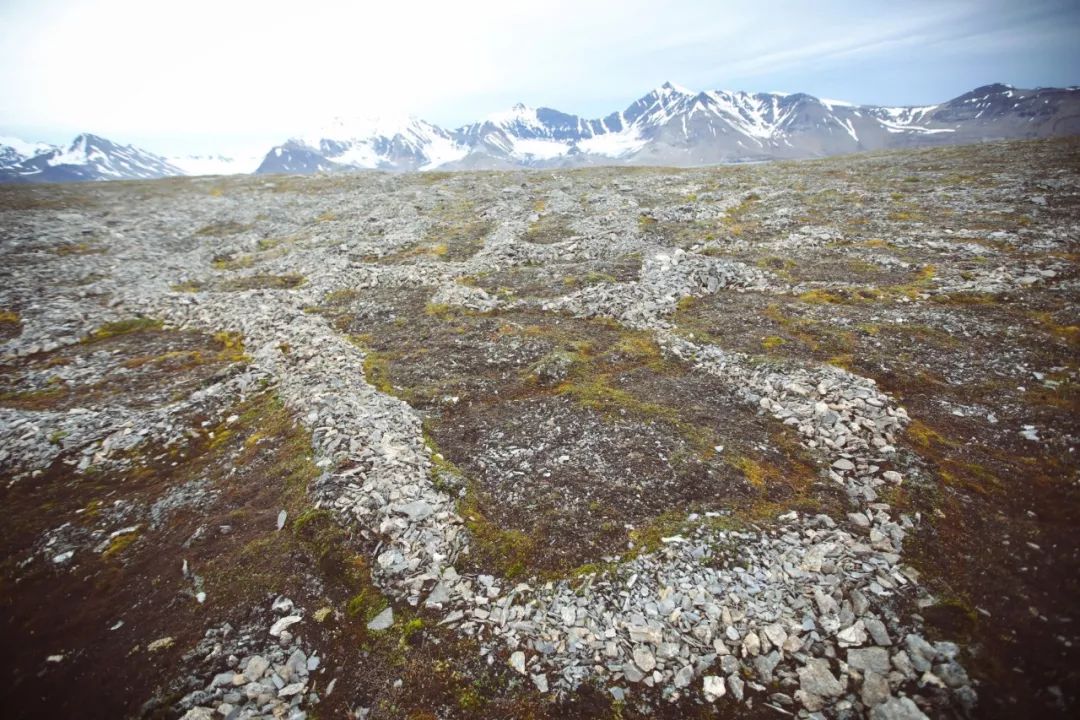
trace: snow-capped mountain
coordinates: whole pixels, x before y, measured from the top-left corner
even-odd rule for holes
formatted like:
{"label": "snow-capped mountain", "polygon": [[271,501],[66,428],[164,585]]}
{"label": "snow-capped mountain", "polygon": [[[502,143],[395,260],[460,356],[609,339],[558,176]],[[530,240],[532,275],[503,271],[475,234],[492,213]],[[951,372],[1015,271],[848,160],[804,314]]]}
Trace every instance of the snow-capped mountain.
{"label": "snow-capped mountain", "polygon": [[335,119],[332,123],[300,137],[293,138],[269,152],[256,172],[263,173],[304,173],[355,168],[373,168],[403,170],[423,170],[459,160],[468,152],[446,131],[417,117],[396,118]]}
{"label": "snow-capped mountain", "polygon": [[38,145],[0,140],[0,156],[6,160],[0,166],[0,182],[62,182],[86,180],[145,179],[185,174],[181,170],[159,156],[129,145],[120,145],[99,136],[84,133],[77,136],[68,147]]}
{"label": "snow-capped mountain", "polygon": [[1000,84],[982,87],[942,104],[912,107],[865,106],[798,93],[753,93],[719,90],[696,92],[666,82],[620,111],[598,119],[588,119],[549,108],[520,105],[450,132],[417,119],[355,125],[333,124],[316,134],[291,140],[271,150],[257,172],[307,172],[370,168],[398,170],[576,166],[592,164],[699,165],[730,162],[817,157],[861,151],[996,139],[1044,137],[1080,133],[1080,90],[1076,88],[1023,90]]}
{"label": "snow-capped mountain", "polygon": [[0,137],[0,182],[59,182],[77,180],[136,179],[181,175],[255,173],[310,173],[360,169],[401,170],[451,170],[627,164],[687,166],[776,159],[818,157],[862,151],[1019,138],[1034,138],[1080,134],[1080,87],[1025,90],[1001,84],[983,86],[941,104],[898,107],[860,105],[798,93],[754,93],[720,90],[693,91],[667,82],[620,110],[594,120],[544,107],[519,105],[451,131],[412,116],[339,119],[273,147],[265,156],[208,154],[166,157],[89,134],[79,135],[67,148]]}

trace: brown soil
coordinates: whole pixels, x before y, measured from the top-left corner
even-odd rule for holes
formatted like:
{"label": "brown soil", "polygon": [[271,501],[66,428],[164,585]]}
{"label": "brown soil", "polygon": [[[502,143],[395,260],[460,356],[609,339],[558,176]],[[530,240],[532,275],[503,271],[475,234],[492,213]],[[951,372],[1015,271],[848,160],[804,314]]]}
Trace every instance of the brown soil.
{"label": "brown soil", "polygon": [[560,572],[622,555],[641,546],[634,541],[669,512],[722,511],[741,521],[752,521],[794,508],[815,512],[839,508],[840,500],[819,477],[807,453],[719,381],[665,356],[647,333],[631,331],[607,321],[561,317],[554,323],[542,312],[522,310],[483,314],[424,306],[433,288],[379,291],[359,302],[344,294],[323,311],[368,350],[368,377],[384,390],[400,396],[425,414],[429,442],[444,455],[464,489],[461,509],[480,538],[471,557],[476,569],[521,575]]}

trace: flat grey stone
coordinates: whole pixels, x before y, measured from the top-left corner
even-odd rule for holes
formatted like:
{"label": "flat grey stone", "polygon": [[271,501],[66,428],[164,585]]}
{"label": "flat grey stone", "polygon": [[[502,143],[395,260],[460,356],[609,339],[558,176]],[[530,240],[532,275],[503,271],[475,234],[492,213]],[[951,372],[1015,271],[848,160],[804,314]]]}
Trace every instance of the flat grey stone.
{"label": "flat grey stone", "polygon": [[423,500],[416,500],[408,503],[395,505],[394,510],[399,513],[408,516],[409,519],[415,522],[431,516],[434,511],[430,504]]}
{"label": "flat grey stone", "polygon": [[904,697],[899,698],[893,697],[883,703],[872,708],[869,715],[870,720],[928,720],[927,716],[920,710],[910,698]]}
{"label": "flat grey stone", "polygon": [[852,668],[862,672],[873,671],[884,675],[888,673],[891,665],[887,649],[880,647],[849,649],[847,655],[847,662]]}
{"label": "flat grey stone", "polygon": [[873,671],[865,672],[865,674],[860,692],[860,697],[864,705],[871,707],[883,703],[891,696],[891,692],[889,684],[885,677]]}
{"label": "flat grey stone", "polygon": [[800,689],[807,693],[823,697],[833,697],[841,695],[846,690],[833,674],[828,660],[820,658],[813,658],[797,670],[800,683]]}
{"label": "flat grey stone", "polygon": [[246,666],[243,672],[244,677],[249,681],[254,682],[260,680],[269,667],[270,662],[260,655],[255,655],[250,657]]}
{"label": "flat grey stone", "polygon": [[393,608],[388,606],[387,608],[374,617],[367,625],[367,629],[374,631],[382,631],[391,627],[394,621]]}
{"label": "flat grey stone", "polygon": [[642,671],[647,673],[653,670],[656,666],[656,660],[652,652],[647,648],[643,646],[636,646],[633,651],[633,659],[635,663]]}

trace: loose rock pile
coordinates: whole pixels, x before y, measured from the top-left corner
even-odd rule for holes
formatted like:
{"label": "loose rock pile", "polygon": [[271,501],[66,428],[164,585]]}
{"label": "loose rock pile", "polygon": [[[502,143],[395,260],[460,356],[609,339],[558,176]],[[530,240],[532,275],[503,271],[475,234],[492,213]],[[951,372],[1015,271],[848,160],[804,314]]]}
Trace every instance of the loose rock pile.
{"label": "loose rock pile", "polygon": [[[304,621],[303,612],[287,598],[279,597],[272,604],[273,623],[268,627],[254,626],[237,631],[227,624],[208,630],[203,640],[185,657],[185,661],[197,663],[200,671],[216,670],[212,677],[205,674],[188,677],[187,685],[200,688],[186,694],[176,705],[184,720],[243,720],[263,718],[306,720],[308,714],[304,708],[319,703],[316,674],[323,660],[311,650],[305,651],[301,638],[294,634]],[[334,682],[325,685],[324,695],[332,692]]]}

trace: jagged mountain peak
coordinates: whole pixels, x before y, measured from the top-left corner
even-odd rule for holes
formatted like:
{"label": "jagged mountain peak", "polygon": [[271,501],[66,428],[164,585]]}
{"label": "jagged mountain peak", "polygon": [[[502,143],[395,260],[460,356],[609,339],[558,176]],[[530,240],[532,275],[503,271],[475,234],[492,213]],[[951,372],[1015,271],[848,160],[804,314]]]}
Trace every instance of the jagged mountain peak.
{"label": "jagged mountain peak", "polygon": [[677,84],[670,81],[666,81],[653,92],[660,94],[669,94],[692,95],[698,94],[697,92]]}
{"label": "jagged mountain peak", "polygon": [[111,142],[101,136],[88,132],[82,132],[75,137],[71,145],[73,147],[77,145],[106,144],[112,144]]}
{"label": "jagged mountain peak", "polygon": [[482,122],[477,124],[489,123],[500,126],[507,126],[516,123],[528,123],[535,124],[539,122],[537,119],[537,108],[532,107],[520,102],[513,104],[508,110],[499,111],[489,114]]}

